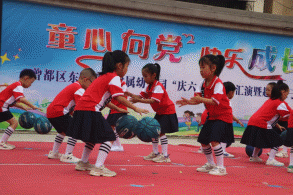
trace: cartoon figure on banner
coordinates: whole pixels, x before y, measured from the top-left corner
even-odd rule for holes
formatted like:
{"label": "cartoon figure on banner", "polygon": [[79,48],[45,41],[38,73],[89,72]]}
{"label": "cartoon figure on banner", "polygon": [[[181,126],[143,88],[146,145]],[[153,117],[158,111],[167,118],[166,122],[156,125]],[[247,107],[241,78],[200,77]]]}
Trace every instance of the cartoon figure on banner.
{"label": "cartoon figure on banner", "polygon": [[201,127],[202,127],[203,124],[201,122],[202,117],[202,113],[196,113],[196,115],[195,119],[198,124],[197,129],[194,131],[199,132]]}
{"label": "cartoon figure on banner", "polygon": [[186,126],[188,127],[186,131],[190,130],[190,129],[192,122],[194,116],[195,116],[193,112],[188,110],[187,109],[184,113],[183,117],[185,121]]}

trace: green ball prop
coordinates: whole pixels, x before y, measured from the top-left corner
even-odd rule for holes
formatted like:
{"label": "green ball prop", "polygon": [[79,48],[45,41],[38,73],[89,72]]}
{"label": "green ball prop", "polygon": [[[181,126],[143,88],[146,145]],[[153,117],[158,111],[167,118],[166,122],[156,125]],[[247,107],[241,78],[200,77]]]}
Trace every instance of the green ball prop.
{"label": "green ball prop", "polygon": [[52,126],[50,122],[47,118],[42,116],[42,117],[37,118],[35,122],[34,127],[35,131],[39,134],[46,134],[50,132],[52,128]]}
{"label": "green ball prop", "polygon": [[18,120],[19,123],[22,128],[29,129],[33,127],[35,122],[36,118],[34,114],[30,112],[25,112],[21,114]]}

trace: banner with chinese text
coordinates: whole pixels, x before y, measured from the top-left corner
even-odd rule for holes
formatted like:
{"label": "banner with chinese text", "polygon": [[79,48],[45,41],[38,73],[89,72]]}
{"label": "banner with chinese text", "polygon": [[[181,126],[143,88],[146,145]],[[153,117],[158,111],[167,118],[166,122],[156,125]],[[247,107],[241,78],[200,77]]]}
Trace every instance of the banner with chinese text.
{"label": "banner with chinese text", "polygon": [[[234,115],[246,124],[249,118],[267,99],[265,92],[265,86],[270,82],[275,82],[280,79],[284,79],[289,86],[293,88],[293,37],[248,32],[151,20],[115,15],[34,4],[25,2],[4,0],[2,14],[0,84],[10,84],[18,80],[20,71],[25,68],[34,69],[37,75],[37,80],[31,87],[25,90],[25,97],[34,104],[41,107],[45,111],[49,104],[61,90],[78,79],[80,71],[86,67],[91,67],[97,72],[101,71],[101,60],[106,51],[124,50],[131,57],[131,63],[127,74],[124,79],[130,92],[138,94],[145,86],[141,73],[141,68],[147,63],[159,63],[162,70],[160,80],[166,88],[170,97],[174,102],[182,97],[192,97],[196,87],[202,79],[199,73],[198,59],[205,54],[223,54],[226,59],[226,65],[220,77],[223,82],[230,81],[236,85],[236,94],[231,101]],[[203,113],[204,105],[176,107],[179,123],[179,130],[178,135],[196,135],[199,130],[196,120],[197,113]],[[234,124],[236,135],[242,135],[243,129],[238,124]],[[291,107],[293,104],[292,89],[287,101]],[[152,111],[150,116],[154,116],[153,111],[149,105],[137,104]],[[12,109],[13,113],[20,113],[23,111]],[[109,110],[105,109],[102,113],[106,116]],[[1,123],[0,129],[4,129],[6,124]]]}

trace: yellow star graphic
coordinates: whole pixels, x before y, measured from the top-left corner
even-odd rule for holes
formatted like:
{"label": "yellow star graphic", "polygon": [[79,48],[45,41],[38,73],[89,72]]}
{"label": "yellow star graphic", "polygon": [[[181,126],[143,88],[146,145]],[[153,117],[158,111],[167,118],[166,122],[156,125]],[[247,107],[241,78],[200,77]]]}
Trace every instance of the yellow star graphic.
{"label": "yellow star graphic", "polygon": [[6,53],[2,56],[0,56],[2,60],[2,65],[5,61],[9,61],[11,60],[7,58],[7,53]]}
{"label": "yellow star graphic", "polygon": [[19,58],[18,54],[16,55],[14,55],[15,60]]}

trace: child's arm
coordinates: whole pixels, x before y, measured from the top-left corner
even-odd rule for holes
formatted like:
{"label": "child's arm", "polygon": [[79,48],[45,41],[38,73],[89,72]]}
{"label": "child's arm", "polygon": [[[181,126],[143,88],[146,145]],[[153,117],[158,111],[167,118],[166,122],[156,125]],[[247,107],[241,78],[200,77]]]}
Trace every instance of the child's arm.
{"label": "child's arm", "polygon": [[18,102],[16,102],[16,103],[12,105],[15,107],[17,107],[26,111],[30,110],[25,106],[22,104]]}
{"label": "child's arm", "polygon": [[135,106],[129,101],[124,97],[122,96],[117,96],[115,97],[114,97],[117,101],[121,103],[127,107],[132,109],[136,112],[141,114],[144,113],[146,114],[150,112],[148,110],[139,108]]}
{"label": "child's arm", "polygon": [[286,128],[282,126],[280,126],[277,122],[276,126],[281,132],[286,130]]}
{"label": "child's arm", "polygon": [[244,127],[244,124],[237,118],[233,115],[233,120],[235,121],[243,127]]}
{"label": "child's arm", "polygon": [[120,108],[112,103],[110,101],[107,105],[107,107],[111,108],[109,109],[114,109],[121,113],[129,113],[127,110]]}
{"label": "child's arm", "polygon": [[157,102],[153,99],[144,99],[140,97],[138,98],[134,97],[130,99],[130,102],[134,103],[141,102],[139,103],[151,104]]}
{"label": "child's arm", "polygon": [[34,110],[39,109],[37,110],[41,111],[43,110],[39,108],[30,103],[25,97],[21,97],[18,101],[25,104]]}
{"label": "child's arm", "polygon": [[7,84],[1,84],[0,87],[6,87],[10,85]]}
{"label": "child's arm", "polygon": [[196,105],[200,104],[193,101],[190,99],[190,100],[183,97],[180,97],[183,99],[176,101],[176,105],[180,105],[178,106],[181,107],[187,105]]}
{"label": "child's arm", "polygon": [[195,94],[197,95],[193,97],[192,96],[191,101],[197,104],[204,103],[204,104],[217,105],[217,104],[214,100],[207,98],[202,97],[197,94]]}

